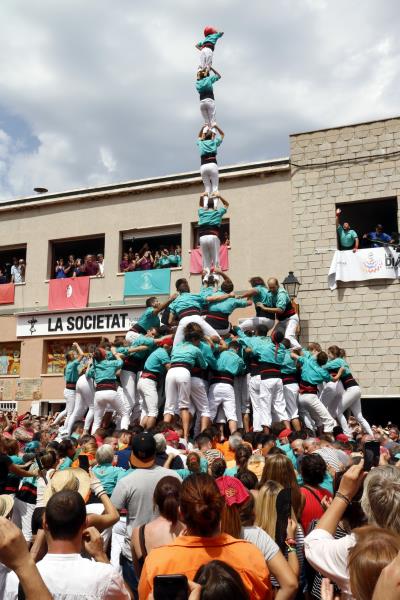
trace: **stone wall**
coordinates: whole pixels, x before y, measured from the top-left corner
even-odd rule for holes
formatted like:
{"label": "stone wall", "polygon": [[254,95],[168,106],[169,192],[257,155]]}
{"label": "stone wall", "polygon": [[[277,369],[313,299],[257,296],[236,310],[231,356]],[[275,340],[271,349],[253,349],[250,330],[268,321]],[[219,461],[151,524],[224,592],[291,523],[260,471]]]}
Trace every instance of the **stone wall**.
{"label": "stone wall", "polygon": [[[400,282],[380,280],[350,284],[339,284],[338,290],[330,291],[327,282],[328,272],[336,245],[335,204],[398,196],[400,185],[400,155],[386,156],[390,153],[398,151],[400,144],[400,118],[379,121],[301,134],[291,135],[292,189],[292,214],[294,249],[294,270],[301,283],[299,298],[302,326],[302,343],[312,340],[319,341],[324,348],[334,343],[346,349],[351,368],[363,389],[364,395],[400,395]],[[322,165],[316,168],[297,167],[309,163]],[[333,165],[329,162],[351,158],[351,161]]]}

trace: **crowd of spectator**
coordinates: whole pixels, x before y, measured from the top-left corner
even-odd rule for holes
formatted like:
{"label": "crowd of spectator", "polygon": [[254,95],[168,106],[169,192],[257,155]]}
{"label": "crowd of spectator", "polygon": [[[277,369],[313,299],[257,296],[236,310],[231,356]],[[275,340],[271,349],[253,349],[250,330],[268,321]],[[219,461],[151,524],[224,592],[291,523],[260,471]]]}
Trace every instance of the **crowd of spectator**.
{"label": "crowd of spectator", "polygon": [[149,244],[145,243],[139,251],[135,252],[131,246],[128,251],[123,253],[120,265],[120,272],[126,272],[155,269],[180,267],[182,263],[181,252],[181,245],[160,246],[158,249],[150,248]]}
{"label": "crowd of spectator", "polygon": [[75,258],[74,254],[69,255],[67,259],[60,257],[56,260],[56,264],[54,269],[53,278],[59,279],[71,277],[90,276],[104,277],[104,255],[100,253],[96,255],[88,254],[83,258]]}
{"label": "crowd of spectator", "polygon": [[25,282],[25,276],[26,264],[24,259],[22,258],[13,257],[12,264],[5,264],[0,267],[0,284],[12,283],[19,284]]}
{"label": "crowd of spectator", "polygon": [[[185,598],[196,599],[234,599],[389,600],[400,597],[399,553],[400,549],[400,438],[398,428],[390,423],[384,428],[373,426],[373,436],[366,435],[354,417],[349,422],[350,437],[339,431],[317,437],[306,429],[295,432],[277,427],[270,434],[236,431],[224,442],[219,441],[218,430],[212,425],[187,443],[179,419],[173,424],[160,421],[150,432],[135,424],[127,430],[117,429],[114,422],[96,430],[93,436],[84,432],[84,421],[75,422],[69,438],[54,423],[54,418],[0,412],[0,598],[17,600],[24,591],[26,599],[75,598],[129,599],[168,598],[172,586],[187,585]],[[367,473],[366,445],[371,439],[379,444],[379,463]],[[159,576],[180,576],[166,580]]]}

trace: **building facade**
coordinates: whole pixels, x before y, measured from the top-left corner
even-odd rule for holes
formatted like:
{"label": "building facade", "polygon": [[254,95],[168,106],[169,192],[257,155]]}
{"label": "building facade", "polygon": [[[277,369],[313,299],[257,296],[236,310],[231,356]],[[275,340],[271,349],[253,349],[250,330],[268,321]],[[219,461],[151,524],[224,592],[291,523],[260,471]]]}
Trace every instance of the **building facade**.
{"label": "building facade", "polygon": [[[378,403],[380,407],[400,397],[400,311],[398,279],[339,284],[338,289],[330,291],[327,281],[329,268],[337,245],[335,210],[341,207],[343,216],[361,236],[381,222],[395,234],[399,231],[397,200],[400,183],[400,154],[396,150],[400,139],[400,118],[291,135],[290,158],[220,168],[220,189],[230,204],[224,226],[230,241],[229,272],[237,291],[246,290],[250,276],[276,276],[281,280],[292,270],[301,282],[299,297],[302,343],[317,339],[324,348],[334,343],[346,349],[353,373],[362,386],[364,407]],[[0,265],[13,256],[22,256],[26,261],[26,281],[15,288],[15,303],[0,307],[0,408],[17,407],[20,412],[33,407],[36,412],[46,412],[53,403],[53,410],[61,406],[63,390],[63,354],[75,339],[90,350],[103,335],[110,337],[125,330],[128,321],[143,311],[144,298],[123,298],[124,276],[119,269],[122,253],[130,246],[137,248],[144,242],[179,244],[182,248],[182,266],[171,272],[171,292],[178,277],[188,277],[193,290],[199,290],[200,278],[189,273],[190,252],[196,247],[196,223],[201,181],[197,172],[179,175],[15,200],[0,205]],[[72,327],[55,328],[54,314],[48,312],[48,288],[58,256],[80,255],[102,252],[105,258],[105,276],[91,278],[88,309],[61,315],[65,323],[74,316]],[[235,312],[235,319],[251,314],[251,310]]]}

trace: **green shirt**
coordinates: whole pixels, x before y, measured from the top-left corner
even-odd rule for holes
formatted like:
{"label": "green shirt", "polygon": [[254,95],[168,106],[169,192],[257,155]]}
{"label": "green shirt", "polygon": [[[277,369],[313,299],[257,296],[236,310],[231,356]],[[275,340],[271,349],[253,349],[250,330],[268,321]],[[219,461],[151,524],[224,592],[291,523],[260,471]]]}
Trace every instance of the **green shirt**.
{"label": "green shirt", "polygon": [[[232,298],[228,298],[221,301],[211,302],[208,307],[207,312],[215,314],[220,314],[229,315],[237,308],[247,307],[247,299]],[[217,292],[214,296],[224,295],[224,292]]]}
{"label": "green shirt", "polygon": [[199,208],[198,211],[199,220],[198,221],[199,226],[220,226],[222,221],[223,216],[226,214],[227,210],[224,206],[216,209],[211,209]]}
{"label": "green shirt", "polygon": [[208,76],[203,78],[196,81],[196,88],[199,93],[201,93],[213,91],[213,84],[219,80],[221,76],[217,75],[210,75]]}
{"label": "green shirt", "polygon": [[112,493],[116,485],[120,479],[131,473],[131,470],[127,470],[120,467],[116,467],[109,463],[101,465],[96,465],[92,468],[93,472],[103,485],[104,489],[109,497]]}
{"label": "green shirt", "polygon": [[297,361],[301,366],[301,379],[305,382],[309,383],[313,385],[317,385],[323,382],[328,382],[333,380],[326,368],[319,366],[315,358],[311,356],[309,357],[300,356]]}
{"label": "green shirt", "polygon": [[351,230],[351,229],[347,231],[343,229],[342,225],[338,225],[337,229],[340,243],[341,247],[348,249],[352,248],[354,245],[355,241],[358,237],[357,233],[353,230]]}
{"label": "green shirt", "polygon": [[144,350],[128,355],[135,359],[143,360],[147,358],[152,351],[157,347],[155,340],[151,337],[143,335],[140,335],[135,338],[130,347],[131,348],[142,346],[147,346],[147,350]]}
{"label": "green shirt", "polygon": [[200,348],[194,345],[189,342],[182,342],[174,346],[172,350],[171,359],[171,364],[178,363],[185,363],[192,367],[197,366],[203,369],[207,368],[207,363]]}
{"label": "green shirt", "polygon": [[291,306],[291,301],[289,295],[283,287],[279,287],[276,293],[272,293],[271,291],[267,290],[265,296],[265,300],[264,304],[269,307],[274,308],[278,308],[284,311]]}
{"label": "green shirt", "polygon": [[342,375],[342,376],[346,376],[351,374],[350,370],[348,365],[344,359],[339,357],[331,360],[326,363],[325,367],[329,372],[334,371],[332,372],[336,372],[341,368],[345,369]]}
{"label": "green shirt", "polygon": [[260,341],[255,349],[255,353],[259,361],[278,365],[282,365],[284,361],[285,357],[286,349],[282,344],[275,345],[270,337],[260,337],[259,339]]}
{"label": "green shirt", "polygon": [[150,328],[156,327],[156,328],[160,327],[160,320],[157,314],[156,315],[154,307],[148,307],[142,314],[138,319],[137,324],[141,327],[147,332]]}
{"label": "green shirt", "polygon": [[216,363],[216,367],[215,371],[220,372],[224,372],[229,373],[234,376],[240,374],[245,368],[244,362],[238,355],[235,351],[231,350],[226,350],[221,353],[217,359]]}
{"label": "green shirt", "polygon": [[206,299],[210,296],[213,296],[216,292],[214,287],[212,286],[208,286],[202,285],[200,289],[199,295],[204,299]]}
{"label": "green shirt", "polygon": [[159,374],[163,374],[165,371],[165,366],[171,362],[171,358],[168,353],[164,348],[160,347],[150,354],[146,361],[144,365],[144,371],[148,371]]}
{"label": "green shirt", "polygon": [[205,37],[202,41],[197,44],[197,47],[201,48],[207,42],[215,45],[217,41],[223,34],[223,32],[215,32],[217,33],[210,34]]}
{"label": "green shirt", "polygon": [[72,361],[71,361],[66,364],[64,376],[66,383],[76,383],[79,377],[79,369],[80,361],[76,359]]}
{"label": "green shirt", "polygon": [[285,355],[284,361],[281,370],[282,374],[292,375],[297,373],[297,366],[296,362],[291,356],[291,350],[287,348]]}
{"label": "green shirt", "polygon": [[209,344],[207,342],[201,341],[199,347],[207,363],[207,366],[211,368],[213,370],[215,370],[217,366],[217,358]]}
{"label": "green shirt", "polygon": [[200,311],[204,308],[204,301],[201,295],[197,294],[193,294],[189,292],[183,292],[171,303],[169,308],[171,312],[178,316],[181,312],[187,309],[192,308],[196,308]]}
{"label": "green shirt", "polygon": [[116,379],[116,373],[123,365],[123,361],[119,359],[111,360],[105,359],[99,362],[95,361],[89,369],[88,375],[91,377],[94,377],[96,384],[106,380],[115,381]]}
{"label": "green shirt", "polygon": [[222,144],[222,137],[218,136],[213,139],[203,140],[197,139],[197,143],[201,156],[208,154],[217,154],[217,150],[218,146]]}

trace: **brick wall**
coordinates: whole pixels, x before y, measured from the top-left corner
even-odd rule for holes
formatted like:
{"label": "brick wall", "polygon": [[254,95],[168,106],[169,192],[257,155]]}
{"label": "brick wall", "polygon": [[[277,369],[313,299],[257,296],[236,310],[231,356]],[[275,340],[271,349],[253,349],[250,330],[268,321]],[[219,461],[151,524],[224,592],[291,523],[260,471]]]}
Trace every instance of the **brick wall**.
{"label": "brick wall", "polygon": [[400,395],[400,281],[373,281],[339,285],[338,290],[330,291],[327,282],[328,272],[336,245],[335,204],[398,196],[400,186],[400,156],[388,157],[384,154],[400,150],[400,117],[381,121],[302,134],[291,135],[291,162],[300,165],[380,154],[379,158],[336,165],[326,165],[311,169],[292,166],[292,209],[294,248],[294,270],[301,283],[299,301],[301,309],[302,341],[317,340],[324,348],[334,343],[346,349],[352,371],[362,386],[364,394]]}

